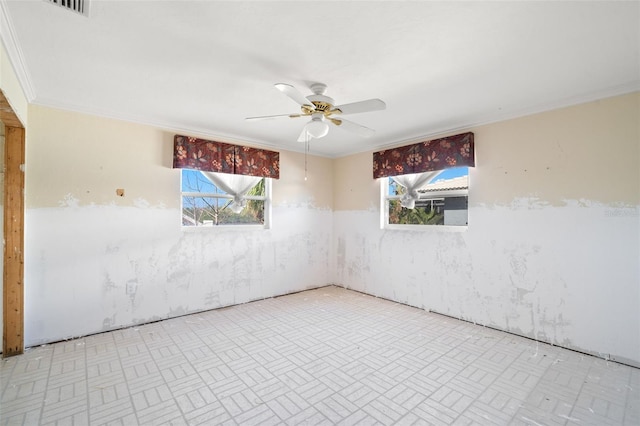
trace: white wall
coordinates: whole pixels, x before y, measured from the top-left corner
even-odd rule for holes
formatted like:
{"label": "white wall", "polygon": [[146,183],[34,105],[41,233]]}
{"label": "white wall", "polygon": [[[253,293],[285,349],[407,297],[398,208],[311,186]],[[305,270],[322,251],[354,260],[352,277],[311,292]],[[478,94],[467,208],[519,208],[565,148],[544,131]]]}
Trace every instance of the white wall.
{"label": "white wall", "polygon": [[633,94],[471,129],[475,133],[477,166],[470,171],[469,226],[465,231],[436,228],[413,231],[379,229],[379,183],[371,178],[371,152],[338,159],[334,164],[334,239],[337,263],[335,281],[346,287],[556,344],[630,363],[640,366],[640,166],[639,137],[640,94]]}
{"label": "white wall", "polygon": [[[180,194],[180,171],[171,167],[173,133],[134,124],[39,107],[30,106],[27,139],[26,223],[25,242],[25,345],[29,346],[184,314],[327,285],[331,276],[331,231],[332,227],[331,160],[314,157],[309,160],[309,180],[304,182],[303,159],[299,154],[281,152],[281,179],[273,182],[274,201],[272,230],[209,229],[181,229]],[[125,197],[115,195],[118,188],[125,189]],[[136,291],[127,295],[127,287]]]}

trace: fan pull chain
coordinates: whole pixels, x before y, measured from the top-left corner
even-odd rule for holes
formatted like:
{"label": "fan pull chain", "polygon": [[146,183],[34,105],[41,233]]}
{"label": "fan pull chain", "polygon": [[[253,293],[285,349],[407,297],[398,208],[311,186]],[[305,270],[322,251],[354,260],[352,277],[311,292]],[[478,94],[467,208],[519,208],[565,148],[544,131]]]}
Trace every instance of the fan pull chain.
{"label": "fan pull chain", "polygon": [[305,138],[305,171],[304,180],[307,181],[308,159],[307,161],[307,159],[309,148],[309,142],[310,138],[308,133],[306,133]]}

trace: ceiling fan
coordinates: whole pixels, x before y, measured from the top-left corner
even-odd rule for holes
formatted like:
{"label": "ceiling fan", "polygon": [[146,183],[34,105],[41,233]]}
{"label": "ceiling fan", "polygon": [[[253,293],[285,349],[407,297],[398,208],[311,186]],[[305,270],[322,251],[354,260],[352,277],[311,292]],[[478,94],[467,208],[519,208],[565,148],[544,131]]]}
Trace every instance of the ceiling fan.
{"label": "ceiling fan", "polygon": [[311,138],[321,138],[327,135],[329,128],[329,123],[353,132],[363,137],[369,137],[374,134],[374,130],[356,123],[340,118],[343,115],[367,112],[386,109],[386,105],[381,99],[371,99],[342,105],[334,106],[334,100],[325,95],[327,86],[321,83],[314,83],[309,87],[314,94],[304,97],[294,86],[284,83],[277,83],[274,87],[300,105],[302,113],[252,117],[245,118],[248,120],[259,120],[284,117],[294,118],[303,117],[310,117],[311,119],[304,127],[298,139],[299,142],[304,142]]}

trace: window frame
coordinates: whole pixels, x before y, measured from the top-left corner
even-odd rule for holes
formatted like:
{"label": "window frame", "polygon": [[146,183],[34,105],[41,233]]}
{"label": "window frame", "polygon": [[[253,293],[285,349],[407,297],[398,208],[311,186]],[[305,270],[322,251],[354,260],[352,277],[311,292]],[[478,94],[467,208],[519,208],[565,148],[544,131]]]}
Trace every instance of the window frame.
{"label": "window frame", "polygon": [[[188,170],[196,172],[202,172],[199,170],[185,169],[181,169],[180,178],[180,225],[183,230],[199,230],[203,229],[230,230],[266,230],[271,229],[272,223],[272,178],[266,177],[262,177],[265,183],[264,188],[265,196],[245,196],[245,200],[260,200],[264,202],[264,223],[260,224],[235,224],[231,223],[227,224],[207,226],[209,225],[184,225],[182,220],[184,208],[184,197],[192,197],[226,199],[234,199],[233,195],[223,192],[219,193],[182,191],[183,178],[183,174],[182,170]],[[221,191],[224,190],[217,188]]]}
{"label": "window frame", "polygon": [[[389,195],[389,187],[392,176],[378,178],[380,185],[380,230],[405,230],[418,231],[440,230],[448,232],[465,232],[469,226],[469,210],[467,207],[467,225],[446,225],[424,224],[393,224],[389,223],[389,201],[394,200],[400,200],[402,195]],[[469,191],[469,186],[466,190],[460,189],[433,191],[427,194],[419,193],[419,200],[430,200],[443,199],[449,197],[453,197],[466,196],[468,203]],[[470,179],[468,174],[466,179]]]}

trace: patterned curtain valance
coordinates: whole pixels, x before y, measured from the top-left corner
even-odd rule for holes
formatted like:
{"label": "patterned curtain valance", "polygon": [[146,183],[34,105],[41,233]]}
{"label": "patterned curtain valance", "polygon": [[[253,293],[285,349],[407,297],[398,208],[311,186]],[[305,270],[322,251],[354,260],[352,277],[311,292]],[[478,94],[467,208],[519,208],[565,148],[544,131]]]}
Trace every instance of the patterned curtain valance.
{"label": "patterned curtain valance", "polygon": [[470,132],[457,135],[390,149],[373,153],[373,177],[376,178],[440,170],[447,168],[467,166],[472,168],[475,164],[474,147],[474,134]]}
{"label": "patterned curtain valance", "polygon": [[203,171],[274,178],[279,179],[279,152],[206,140],[188,136],[175,135],[174,144],[173,167],[199,170]]}

